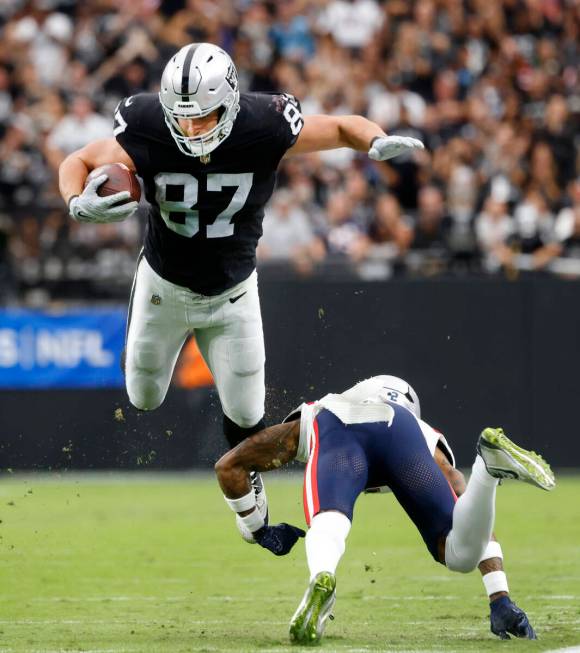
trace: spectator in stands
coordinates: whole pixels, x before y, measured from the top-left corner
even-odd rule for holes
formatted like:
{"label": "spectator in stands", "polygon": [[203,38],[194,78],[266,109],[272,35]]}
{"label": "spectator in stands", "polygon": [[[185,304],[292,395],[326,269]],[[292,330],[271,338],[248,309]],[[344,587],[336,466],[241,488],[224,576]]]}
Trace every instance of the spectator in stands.
{"label": "spectator in stands", "polygon": [[57,124],[48,137],[46,153],[51,164],[56,170],[64,158],[73,151],[82,147],[88,143],[98,139],[111,137],[112,133],[112,121],[97,113],[90,98],[85,96],[78,96],[73,99],[70,112]]}
{"label": "spectator in stands", "polygon": [[425,186],[419,191],[418,204],[418,209],[414,223],[408,263],[409,267],[419,272],[430,275],[437,273],[444,269],[451,257],[451,249],[450,245],[451,231],[453,225],[452,220],[446,212],[443,194],[437,186]]}
{"label": "spectator in stands", "polygon": [[563,188],[576,175],[576,149],[574,143],[574,129],[571,123],[569,111],[566,100],[562,95],[554,95],[548,101],[544,118],[544,128],[538,131],[538,139],[547,144],[551,151],[557,170],[557,179],[559,187]]}
{"label": "spectator in stands", "polygon": [[286,188],[276,191],[267,210],[263,225],[263,235],[257,250],[258,258],[261,262],[280,262],[289,263],[298,271],[305,274],[311,272],[314,264],[322,259],[325,253],[322,241],[315,236],[307,215],[293,200],[292,194]]}
{"label": "spectator in stands", "polygon": [[347,261],[360,261],[362,249],[366,244],[365,228],[357,222],[354,210],[354,202],[344,190],[336,190],[329,195],[324,210],[328,225],[325,235],[325,240],[327,252],[330,259],[335,262],[340,260]]}
{"label": "spectator in stands", "polygon": [[550,211],[544,195],[532,185],[527,191],[523,199],[517,206],[514,213],[514,232],[510,240],[513,250],[522,254],[531,256],[531,260],[522,257],[519,267],[523,269],[532,269],[537,270],[545,268],[559,252],[559,248],[555,241],[554,230],[554,216]]}
{"label": "spectator in stands", "polygon": [[304,3],[296,0],[280,0],[276,5],[276,17],[271,29],[270,34],[274,47],[281,56],[292,61],[306,61],[315,53],[315,43],[311,33],[308,18],[300,13],[304,8]]}
{"label": "spectator in stands", "polygon": [[571,263],[567,266],[562,266],[560,269],[563,274],[570,274],[574,276],[580,276],[580,177],[569,184],[569,193],[570,205],[562,209],[557,216],[554,227],[555,238],[559,246],[558,254]]}
{"label": "spectator in stands", "polygon": [[326,31],[332,35],[333,39],[339,46],[357,51],[365,47],[380,29],[385,18],[378,3],[374,0],[331,0],[320,15],[318,23],[319,29]]}
{"label": "spectator in stands", "polygon": [[[436,268],[442,273],[471,270],[480,248],[486,271],[523,264],[526,255],[544,270],[557,269],[552,242],[543,235],[530,251],[526,228],[540,214],[558,215],[555,232],[565,258],[572,250],[568,241],[571,222],[565,186],[580,174],[578,150],[578,12],[573,2],[548,3],[483,0],[471,2],[348,0],[303,0],[223,2],[208,0],[151,0],[83,2],[22,2],[0,2],[0,207],[9,217],[9,251],[22,252],[19,220],[33,214],[39,222],[39,233],[50,241],[57,223],[53,210],[66,214],[54,191],[54,168],[65,153],[98,135],[110,135],[113,109],[120,97],[143,91],[156,92],[164,61],[181,46],[193,40],[212,40],[235,56],[243,91],[291,92],[300,99],[304,113],[356,113],[374,118],[389,131],[421,136],[428,148],[412,157],[381,165],[346,150],[284,161],[279,177],[279,189],[292,191],[292,207],[304,213],[311,230],[325,239],[330,256],[316,270],[357,269],[368,276],[371,249],[396,242],[394,261],[411,262],[419,247],[404,245],[411,228],[401,219],[375,218],[375,203],[392,216],[396,202],[380,199],[386,188],[409,213],[422,212],[421,203],[436,204],[433,186],[440,189],[451,221],[448,235],[449,263]],[[126,234],[137,228],[134,221],[114,233],[96,229],[83,240],[72,223],[68,228],[69,249],[60,248],[50,254],[52,262],[61,259],[63,274],[105,274],[117,256],[123,261],[136,255],[137,242]],[[31,257],[11,258],[16,280],[27,276]],[[46,281],[41,268],[36,281],[54,293],[61,291]],[[546,199],[545,211],[530,194],[534,188]],[[367,236],[372,223],[374,234],[383,233],[381,246]],[[128,272],[118,283],[129,287],[133,273]],[[80,296],[91,294],[74,280]],[[69,257],[86,267],[69,264]]]}
{"label": "spectator in stands", "polygon": [[513,259],[513,252],[508,244],[515,231],[513,220],[507,211],[507,207],[505,203],[489,195],[485,202],[483,210],[477,217],[475,223],[475,230],[478,244],[482,254],[484,269],[489,272],[496,272],[505,266],[509,266]]}
{"label": "spectator in stands", "polygon": [[353,259],[360,262],[364,261],[365,265],[360,270],[363,277],[368,278],[387,278],[401,269],[403,256],[408,250],[413,238],[413,232],[409,224],[409,219],[403,216],[400,205],[395,196],[391,194],[386,193],[380,195],[376,202],[375,209],[375,219],[370,228],[368,236],[361,241],[353,252]]}
{"label": "spectator in stands", "polygon": [[551,210],[556,210],[560,207],[563,197],[563,195],[557,179],[557,168],[553,153],[549,146],[544,142],[539,142],[532,148],[530,167],[529,184],[542,189],[542,193]]}

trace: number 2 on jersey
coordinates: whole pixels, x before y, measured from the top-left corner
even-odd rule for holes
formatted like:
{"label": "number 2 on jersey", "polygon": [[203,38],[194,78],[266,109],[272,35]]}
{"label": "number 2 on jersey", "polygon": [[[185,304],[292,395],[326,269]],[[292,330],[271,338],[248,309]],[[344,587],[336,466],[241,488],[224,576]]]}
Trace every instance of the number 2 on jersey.
{"label": "number 2 on jersey", "polygon": [[[199,211],[193,208],[198,202],[199,182],[193,175],[186,173],[159,173],[154,178],[156,189],[156,200],[159,206],[161,216],[169,228],[180,235],[186,237],[192,237],[200,231]],[[234,215],[242,209],[247,199],[251,189],[253,180],[253,173],[209,173],[207,177],[207,191],[212,192],[219,192],[225,187],[236,187],[234,194],[225,209],[218,214],[213,224],[207,225],[207,238],[220,238],[234,235],[234,225],[231,221]],[[184,218],[178,222],[171,218],[177,213]],[[181,199],[168,199],[168,195],[177,196]]]}

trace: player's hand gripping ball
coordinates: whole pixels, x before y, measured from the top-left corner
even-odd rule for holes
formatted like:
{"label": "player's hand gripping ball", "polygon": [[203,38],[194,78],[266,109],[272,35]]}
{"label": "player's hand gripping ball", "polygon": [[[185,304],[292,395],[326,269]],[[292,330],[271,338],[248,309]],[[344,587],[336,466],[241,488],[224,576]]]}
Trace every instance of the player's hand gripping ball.
{"label": "player's hand gripping ball", "polygon": [[131,215],[137,208],[141,193],[140,187],[135,173],[122,163],[113,163],[98,167],[87,176],[83,192],[78,196],[73,197],[69,203],[69,211],[73,218],[80,222],[89,223],[105,223],[122,221]]}

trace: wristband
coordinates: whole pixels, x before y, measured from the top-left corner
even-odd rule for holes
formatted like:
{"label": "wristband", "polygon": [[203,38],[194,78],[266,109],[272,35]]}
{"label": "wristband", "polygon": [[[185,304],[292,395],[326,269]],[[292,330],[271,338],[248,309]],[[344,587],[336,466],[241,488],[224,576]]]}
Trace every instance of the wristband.
{"label": "wristband", "polygon": [[256,498],[255,493],[252,488],[247,494],[241,497],[233,499],[228,498],[224,494],[224,499],[232,511],[239,513],[250,510],[256,506]]}
{"label": "wristband", "polygon": [[490,540],[486,546],[482,555],[479,562],[493,558],[499,558],[503,560],[503,555],[502,551],[501,546],[498,541]]}
{"label": "wristband", "polygon": [[253,535],[257,530],[258,531],[265,526],[265,521],[257,508],[252,511],[252,512],[245,516],[238,515],[237,518]]}
{"label": "wristband", "polygon": [[498,592],[509,592],[507,580],[507,577],[504,571],[493,571],[483,576],[482,579],[484,585],[488,596],[490,596]]}
{"label": "wristband", "polygon": [[70,197],[67,203],[67,205],[70,211],[71,202],[76,198],[80,196],[77,194],[75,194]]}

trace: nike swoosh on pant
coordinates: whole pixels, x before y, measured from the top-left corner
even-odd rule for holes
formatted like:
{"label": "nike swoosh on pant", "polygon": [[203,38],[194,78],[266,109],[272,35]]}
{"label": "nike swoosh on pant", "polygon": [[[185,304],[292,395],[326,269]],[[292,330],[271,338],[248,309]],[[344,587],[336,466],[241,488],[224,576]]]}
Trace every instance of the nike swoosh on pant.
{"label": "nike swoosh on pant", "polygon": [[230,303],[234,303],[237,301],[247,293],[247,291],[245,291],[245,292],[241,294],[236,297],[231,298],[229,299]]}

